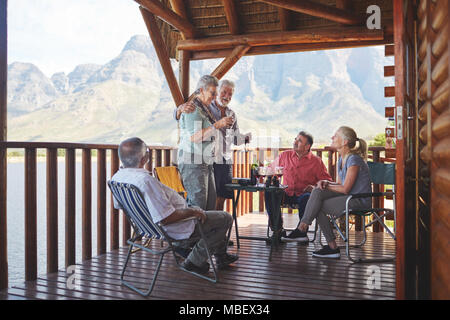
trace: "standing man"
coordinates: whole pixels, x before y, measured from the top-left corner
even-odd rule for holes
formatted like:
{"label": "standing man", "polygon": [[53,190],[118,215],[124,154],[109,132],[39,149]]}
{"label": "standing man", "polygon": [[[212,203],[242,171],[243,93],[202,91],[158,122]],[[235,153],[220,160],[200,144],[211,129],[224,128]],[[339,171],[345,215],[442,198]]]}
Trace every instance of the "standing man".
{"label": "standing man", "polygon": [[[228,107],[233,95],[235,87],[234,82],[227,80],[222,80],[219,85],[218,94],[209,106],[212,115],[215,121],[219,121],[222,119],[227,119],[231,118],[232,122],[230,126],[222,127],[216,131],[214,151],[214,165],[213,163],[216,191],[217,196],[216,203],[216,210],[223,210],[225,199],[232,199],[233,195],[232,191],[226,189],[225,184],[231,183],[232,177],[232,161],[233,156],[231,148],[232,144],[239,145],[250,142],[251,138],[251,133],[241,134],[239,128],[234,111]],[[175,118],[178,120],[182,113],[191,113],[194,109],[189,103],[185,103],[177,108],[175,112]]]}
{"label": "standing man", "polygon": [[[281,153],[278,157],[270,166],[273,170],[279,166],[284,168],[283,172],[284,182],[288,187],[285,190],[284,204],[294,204],[298,206],[299,214],[299,221],[302,219],[306,205],[312,190],[319,180],[324,180],[333,181],[321,159],[311,153],[311,147],[313,143],[313,139],[312,135],[302,130],[297,136],[294,141],[292,150],[288,150]],[[307,232],[302,232],[297,228],[286,237],[282,237],[282,240],[289,241],[308,242]],[[270,210],[271,206],[271,198],[266,194],[265,198],[268,214],[271,214]]]}

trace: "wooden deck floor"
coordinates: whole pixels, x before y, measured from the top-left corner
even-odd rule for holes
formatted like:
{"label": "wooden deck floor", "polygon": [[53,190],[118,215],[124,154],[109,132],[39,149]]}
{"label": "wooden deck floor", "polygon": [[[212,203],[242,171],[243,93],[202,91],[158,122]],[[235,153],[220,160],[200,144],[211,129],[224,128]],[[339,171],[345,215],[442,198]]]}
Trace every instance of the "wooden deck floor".
{"label": "wooden deck floor", "polygon": [[[230,247],[230,252],[237,252],[240,258],[233,266],[220,272],[218,283],[214,284],[198,278],[179,270],[175,264],[173,256],[167,254],[152,295],[146,299],[178,299],[203,300],[263,299],[284,300],[307,299],[395,299],[395,263],[369,264],[350,264],[343,249],[339,260],[316,259],[311,256],[312,251],[321,246],[318,242],[306,244],[289,243],[281,245],[273,254],[272,262],[268,261],[270,247],[262,241],[248,240],[241,240],[241,248]],[[79,275],[78,288],[72,290],[67,287],[68,274],[63,270],[57,273],[38,276],[38,280],[17,285],[0,292],[0,299],[49,299],[53,300],[66,299],[144,299],[120,284],[120,273],[127,251],[126,247],[97,257],[79,265]],[[128,279],[134,282],[138,287],[145,288],[155,268],[155,259],[149,254],[140,252],[133,258]],[[369,257],[375,254],[390,255],[395,254],[395,242],[385,234],[369,233],[369,237],[362,254]],[[240,235],[253,235],[264,236],[266,232],[266,219],[264,214],[249,214],[239,219]],[[380,271],[380,288],[369,289],[368,280],[373,270]],[[295,214],[285,215],[285,225],[294,227],[298,220]],[[353,232],[354,237],[359,238],[361,234]]]}

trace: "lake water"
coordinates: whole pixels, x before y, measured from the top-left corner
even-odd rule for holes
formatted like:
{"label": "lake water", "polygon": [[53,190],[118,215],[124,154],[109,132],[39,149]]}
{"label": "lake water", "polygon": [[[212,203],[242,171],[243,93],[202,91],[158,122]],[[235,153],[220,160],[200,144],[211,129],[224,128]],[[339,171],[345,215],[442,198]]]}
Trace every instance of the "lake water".
{"label": "lake water", "polygon": [[[24,253],[25,249],[24,218],[24,162],[8,162],[7,209],[9,281],[11,285],[17,282],[24,281],[25,275],[25,268]],[[46,261],[47,257],[46,250],[47,243],[46,234],[46,163],[38,161],[37,164],[37,243],[38,265],[38,274],[46,274]],[[59,251],[58,262],[59,270],[65,267],[65,257],[64,253],[65,243],[65,164],[63,159],[59,159],[58,164],[58,245]],[[76,162],[76,263],[81,262],[81,174],[81,162]],[[97,183],[96,179],[97,175],[97,169],[95,160],[93,158],[92,165],[92,255],[95,256],[97,251],[96,225],[97,213]],[[110,237],[109,227],[110,219],[110,196],[109,189],[107,189],[107,249],[109,249]],[[107,167],[107,179],[110,179],[110,165],[108,162]]]}

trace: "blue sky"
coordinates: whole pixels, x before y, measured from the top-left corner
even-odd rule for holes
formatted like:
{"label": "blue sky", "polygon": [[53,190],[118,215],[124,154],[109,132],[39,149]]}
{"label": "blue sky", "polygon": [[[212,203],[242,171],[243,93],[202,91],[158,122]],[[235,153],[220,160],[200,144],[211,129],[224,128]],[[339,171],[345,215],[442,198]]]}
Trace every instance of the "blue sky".
{"label": "blue sky", "polygon": [[121,50],[124,44],[135,34],[148,34],[136,2],[129,0],[9,0],[8,5],[8,64],[17,61],[35,63],[49,78],[53,73],[63,71],[67,74],[73,70],[76,65],[84,63],[92,63],[103,64],[115,57]]}

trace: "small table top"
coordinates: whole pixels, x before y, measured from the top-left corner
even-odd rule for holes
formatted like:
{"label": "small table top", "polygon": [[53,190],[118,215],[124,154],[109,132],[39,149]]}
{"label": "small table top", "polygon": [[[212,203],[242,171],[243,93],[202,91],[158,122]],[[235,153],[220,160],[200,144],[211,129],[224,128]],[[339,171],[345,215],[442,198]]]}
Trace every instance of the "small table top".
{"label": "small table top", "polygon": [[262,183],[260,184],[254,185],[250,185],[230,184],[225,184],[225,188],[226,187],[233,190],[244,190],[250,192],[264,191],[273,192],[281,191],[287,188],[289,186],[285,185],[281,185],[278,187],[272,186],[266,187],[264,183],[263,185]]}

